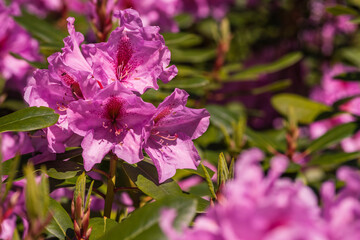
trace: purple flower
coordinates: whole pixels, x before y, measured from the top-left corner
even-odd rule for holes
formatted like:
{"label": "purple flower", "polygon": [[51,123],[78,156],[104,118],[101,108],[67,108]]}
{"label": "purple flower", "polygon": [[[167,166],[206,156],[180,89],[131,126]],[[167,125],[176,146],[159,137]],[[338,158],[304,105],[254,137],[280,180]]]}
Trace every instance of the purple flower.
{"label": "purple flower", "polygon": [[317,205],[316,195],[311,190],[300,182],[294,182],[289,179],[279,177],[286,169],[288,161],[285,157],[279,156],[273,158],[271,162],[271,167],[266,177],[259,163],[264,156],[260,150],[256,149],[251,149],[244,152],[237,161],[235,171],[235,179],[226,184],[220,202],[208,210],[206,214],[196,219],[194,228],[185,230],[182,235],[174,231],[171,225],[171,221],[175,214],[167,211],[163,212],[161,226],[170,239],[194,239],[198,240],[205,239],[209,240],[214,239],[220,239],[283,240],[307,239],[310,240],[323,240],[327,239],[323,230],[322,222],[320,220],[320,210]]}
{"label": "purple flower", "polygon": [[28,11],[33,14],[37,15],[41,17],[46,17],[49,13],[54,12],[64,14],[64,12],[68,11],[68,10],[77,12],[78,13],[85,13],[86,5],[85,1],[79,0],[14,0],[12,1],[16,2],[22,6],[25,6],[27,10]]}
{"label": "purple flower", "polygon": [[121,82],[125,87],[142,94],[149,88],[158,89],[157,79],[161,79],[165,83],[169,82],[177,73],[177,68],[173,65],[169,67],[170,59],[170,51],[165,45],[163,38],[159,33],[159,27],[143,27],[142,22],[137,12],[131,9],[117,12],[113,15],[119,19],[121,25],[113,31],[110,36],[108,42],[91,45],[88,50],[92,57],[94,72],[94,76],[101,81],[104,86],[108,85],[115,81]]}
{"label": "purple flower", "polygon": [[141,133],[142,129],[152,116],[155,110],[152,104],[143,102],[141,98],[137,96],[122,86],[120,82],[116,81],[94,96],[93,100],[79,100],[69,104],[67,112],[70,129],[77,134],[84,137],[81,144],[83,149],[84,167],[87,171],[91,170],[94,164],[101,162],[105,155],[111,151],[126,162],[133,163],[140,161],[143,157],[140,145],[141,143]]}
{"label": "purple flower", "polygon": [[300,38],[308,45],[313,48],[319,49],[324,55],[329,56],[333,53],[334,44],[336,35],[343,34],[350,34],[355,32],[357,28],[356,24],[350,22],[351,17],[346,15],[336,16],[326,12],[326,8],[338,4],[338,1],[326,0],[312,0],[309,2],[310,18],[306,21],[309,26],[300,34]]}
{"label": "purple flower", "polygon": [[[136,10],[138,12],[142,19],[144,26],[159,26],[162,32],[169,31],[174,32],[178,32],[178,27],[176,23],[172,18],[179,12],[180,0],[120,0],[116,1],[112,0],[108,0],[106,7],[106,14],[107,16],[114,12],[119,10],[123,10],[129,8]],[[98,4],[98,0],[93,0],[88,3],[89,10],[88,10],[90,18],[98,25],[99,20],[96,11],[96,5]]]}
{"label": "purple flower", "polygon": [[186,168],[195,169],[199,163],[200,157],[192,141],[202,135],[208,127],[210,114],[204,109],[192,109],[185,107],[189,95],[183,90],[175,89],[173,93],[164,100],[158,107],[149,124],[144,128],[143,133],[144,143],[143,148],[153,161],[158,171],[159,177],[159,183],[163,182],[174,175],[177,169],[181,169]]}
{"label": "purple flower", "polygon": [[12,158],[17,154],[24,154],[29,153],[34,151],[34,149],[31,143],[30,137],[25,133],[24,132],[14,133],[7,132],[1,134],[1,148],[2,160],[5,161]]}
{"label": "purple flower", "polygon": [[74,18],[68,18],[68,29],[70,36],[64,39],[64,47],[61,53],[55,53],[48,58],[49,64],[49,69],[45,69],[37,70],[25,89],[24,98],[27,103],[31,106],[44,106],[52,108],[60,115],[59,122],[55,125],[46,129],[49,148],[52,152],[64,152],[68,141],[74,138],[74,134],[68,127],[67,115],[66,111],[69,103],[81,99],[89,99],[102,87],[93,77],[93,71],[80,49],[80,44],[85,40],[81,33],[75,32],[74,25]]}
{"label": "purple flower", "polygon": [[352,67],[345,66],[341,64],[336,64],[332,66],[325,65],[323,68],[323,75],[320,86],[315,88],[311,93],[310,96],[313,100],[329,105],[333,104],[335,101],[358,94],[360,94],[360,85],[355,82],[347,82],[342,80],[334,79],[335,76],[346,72],[356,71],[356,68]]}
{"label": "purple flower", "polygon": [[324,183],[321,188],[321,194],[323,206],[322,213],[324,219],[326,223],[329,239],[336,240],[356,240],[360,235],[360,184],[360,175],[358,170],[347,167],[341,167],[337,172],[337,178],[345,182],[346,185],[336,194],[334,183],[329,181]]}
{"label": "purple flower", "polygon": [[[319,87],[314,88],[310,95],[311,98],[324,104],[331,105],[338,100],[360,94],[360,85],[355,82],[348,82],[341,80],[333,79],[336,75],[347,72],[355,71],[356,68],[344,66],[340,64],[337,64],[332,67],[324,66],[324,73],[321,84]],[[347,113],[340,114],[331,118],[322,120],[315,122],[310,125],[310,136],[313,138],[317,138],[321,136],[329,130],[338,125],[356,120],[350,113],[357,115],[360,115],[359,98],[355,98],[342,105],[339,108]],[[359,150],[360,146],[358,142],[360,132],[354,135],[345,139],[340,143],[345,152],[351,152]]]}
{"label": "purple flower", "polygon": [[36,40],[32,39],[30,35],[14,21],[12,17],[20,14],[18,7],[15,3],[12,4],[7,8],[3,2],[4,1],[0,1],[0,20],[2,24],[0,32],[0,73],[7,81],[7,86],[23,93],[23,88],[25,87],[27,80],[30,76],[33,69],[26,61],[18,59],[9,54],[11,52],[17,54],[30,61],[40,61],[41,57],[38,53],[38,44]]}
{"label": "purple flower", "polygon": [[5,186],[3,185],[1,190],[0,199],[0,239],[9,240],[13,239],[13,235],[17,226],[16,222],[18,217],[22,218],[22,222],[24,227],[23,234],[23,238],[27,235],[29,222],[26,215],[25,202],[24,189],[26,182],[25,179],[13,182],[13,186],[15,186],[17,190],[16,191],[10,190],[6,196],[2,196],[5,192]]}

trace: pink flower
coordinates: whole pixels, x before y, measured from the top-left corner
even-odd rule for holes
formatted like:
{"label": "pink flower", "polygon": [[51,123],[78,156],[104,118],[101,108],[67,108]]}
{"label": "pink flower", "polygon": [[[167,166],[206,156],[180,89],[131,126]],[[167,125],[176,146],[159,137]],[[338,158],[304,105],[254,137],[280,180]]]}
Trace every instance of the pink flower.
{"label": "pink flower", "polygon": [[159,27],[143,27],[142,22],[137,12],[131,9],[128,9],[114,14],[115,17],[119,18],[120,26],[113,31],[110,36],[108,42],[90,45],[89,52],[92,58],[94,73],[95,78],[101,80],[102,84],[105,86],[115,81],[119,81],[126,87],[141,94],[150,88],[158,89],[157,80],[160,79],[165,83],[169,82],[177,73],[177,68],[173,65],[169,67],[170,59],[170,51],[165,45],[163,38],[159,33]]}
{"label": "pink flower", "polygon": [[77,134],[84,137],[81,144],[83,149],[84,167],[88,172],[96,163],[100,163],[104,156],[111,151],[120,158],[130,163],[135,163],[143,159],[143,155],[140,146],[142,129],[152,116],[155,109],[152,104],[143,102],[142,99],[123,87],[120,83],[116,81],[101,91],[91,100],[80,100],[70,103],[67,112],[70,129]]}
{"label": "pink flower", "polygon": [[2,24],[0,31],[0,72],[7,82],[7,86],[22,93],[27,81],[31,74],[33,69],[26,61],[18,59],[9,54],[11,52],[17,54],[30,61],[40,61],[41,57],[38,53],[38,44],[36,40],[32,39],[29,33],[28,33],[13,20],[12,16],[19,15],[19,10],[17,4],[13,3],[7,8],[3,2],[4,1],[0,1],[0,21]]}
{"label": "pink flower", "polygon": [[53,152],[64,152],[68,141],[74,138],[74,133],[68,127],[67,114],[66,110],[70,102],[80,99],[89,99],[102,87],[93,77],[93,71],[80,49],[80,45],[84,39],[83,35],[79,32],[75,32],[74,25],[74,18],[68,18],[68,29],[70,36],[64,39],[64,47],[61,53],[57,52],[48,58],[49,64],[49,69],[43,69],[35,71],[33,78],[29,81],[28,85],[25,89],[24,98],[27,103],[31,106],[44,106],[52,108],[60,115],[59,122],[55,125],[47,128],[47,137],[49,144],[49,149]]}
{"label": "pink flower", "polygon": [[163,182],[174,175],[177,169],[181,169],[186,168],[195,169],[199,163],[200,157],[192,141],[202,135],[208,128],[210,114],[204,109],[192,109],[185,107],[189,95],[184,91],[176,88],[173,93],[164,100],[158,107],[149,124],[144,129],[143,133],[144,143],[143,148],[153,161],[158,171],[159,177],[159,183]]}
{"label": "pink flower", "polygon": [[206,214],[196,219],[194,228],[185,230],[182,235],[174,231],[170,223],[175,214],[167,211],[163,213],[161,225],[164,231],[170,239],[176,240],[181,239],[198,240],[205,239],[209,240],[214,239],[232,239],[271,240],[275,239],[280,240],[305,239],[312,240],[316,239],[323,240],[327,239],[323,230],[322,224],[319,220],[320,214],[320,210],[317,205],[316,195],[311,190],[300,182],[294,182],[289,179],[279,177],[286,169],[288,161],[285,157],[279,156],[272,158],[271,167],[266,177],[259,163],[264,156],[259,149],[251,149],[243,152],[237,161],[235,171],[235,179],[227,183],[224,188],[223,195],[219,203],[209,209]]}
{"label": "pink flower", "polygon": [[[350,82],[334,79],[335,76],[344,73],[357,70],[355,68],[344,66],[340,64],[335,64],[332,68],[328,67],[324,67],[324,74],[322,79],[321,86],[317,87],[311,92],[310,97],[315,100],[325,104],[330,105],[341,99],[358,95],[360,94],[360,85],[356,82]],[[315,122],[310,125],[310,136],[313,138],[317,138],[321,136],[329,130],[338,125],[356,120],[351,114],[344,113],[335,116],[331,118],[322,120]],[[359,136],[359,132],[355,135],[345,139],[340,143],[345,152],[352,152],[360,149]],[[342,110],[359,116],[360,112],[359,104],[360,98],[355,98],[340,106],[341,111]]]}

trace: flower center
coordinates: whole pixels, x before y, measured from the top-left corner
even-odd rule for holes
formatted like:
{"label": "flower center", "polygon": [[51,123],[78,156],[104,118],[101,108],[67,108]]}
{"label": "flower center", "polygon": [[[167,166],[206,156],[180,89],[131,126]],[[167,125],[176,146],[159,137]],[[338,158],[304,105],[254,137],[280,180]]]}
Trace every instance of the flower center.
{"label": "flower center", "polygon": [[132,57],[133,53],[132,47],[128,37],[127,36],[123,36],[120,40],[120,41],[117,53],[116,73],[118,80],[125,80],[133,69],[134,68],[129,62]]}
{"label": "flower center", "polygon": [[123,132],[124,128],[119,122],[119,121],[123,115],[123,103],[121,99],[113,96],[109,98],[105,106],[104,117],[110,121],[106,125],[105,121],[103,124],[104,128],[106,128],[110,127],[109,131],[112,132],[114,128],[115,134],[115,135],[119,135]]}
{"label": "flower center", "polygon": [[176,133],[173,135],[172,135],[165,131],[160,131],[155,128],[151,130],[151,135],[154,140],[159,144],[168,146],[170,142],[171,143],[174,143],[178,137],[177,133]]}

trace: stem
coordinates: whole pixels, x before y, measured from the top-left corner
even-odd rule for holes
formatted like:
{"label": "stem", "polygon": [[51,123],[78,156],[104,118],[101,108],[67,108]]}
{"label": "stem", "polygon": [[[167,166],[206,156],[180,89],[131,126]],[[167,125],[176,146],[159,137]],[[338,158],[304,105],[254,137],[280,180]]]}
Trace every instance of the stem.
{"label": "stem", "polygon": [[112,207],[112,205],[114,198],[115,189],[116,173],[117,160],[118,160],[117,156],[115,154],[111,154],[110,159],[110,167],[109,176],[107,184],[107,191],[105,199],[104,214],[105,217],[110,218]]}

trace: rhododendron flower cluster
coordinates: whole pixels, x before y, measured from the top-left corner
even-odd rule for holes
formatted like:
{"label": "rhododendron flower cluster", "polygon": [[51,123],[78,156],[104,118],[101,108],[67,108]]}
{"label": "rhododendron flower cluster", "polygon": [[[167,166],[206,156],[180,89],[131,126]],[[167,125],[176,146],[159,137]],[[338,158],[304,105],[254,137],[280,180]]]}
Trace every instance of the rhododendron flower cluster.
{"label": "rhododendron flower cluster", "polygon": [[34,69],[25,61],[14,57],[9,53],[14,53],[19,55],[25,59],[31,61],[38,61],[42,59],[38,53],[38,42],[31,38],[30,34],[15,22],[12,17],[20,15],[19,7],[15,2],[8,6],[1,0],[0,3],[0,21],[3,23],[0,32],[0,72],[3,78],[7,80],[7,86],[22,93],[27,81],[27,79],[31,77],[31,71]]}
{"label": "rhododendron flower cluster", "polygon": [[[132,164],[140,161],[144,158],[143,149],[147,152],[154,162],[158,170],[160,183],[174,175],[177,168],[190,168],[195,169],[199,162],[200,158],[191,140],[200,137],[206,130],[209,123],[209,115],[205,109],[190,109],[185,107],[187,95],[185,91],[178,89],[156,108],[150,103],[144,102],[139,96],[150,88],[158,89],[157,79],[167,83],[176,75],[177,71],[175,65],[168,67],[170,60],[170,52],[165,44],[158,27],[143,27],[141,19],[135,10],[117,11],[114,16],[119,19],[119,26],[111,34],[107,42],[91,44],[81,44],[84,39],[83,35],[75,31],[73,18],[68,18],[68,29],[70,36],[64,39],[65,46],[62,51],[54,54],[48,58],[49,68],[35,71],[33,78],[27,86],[24,97],[30,106],[45,106],[53,108],[61,115],[57,124],[45,130],[49,145],[49,150],[53,152],[64,152],[66,147],[80,145],[83,149],[84,167],[88,172],[97,163],[101,162],[105,155],[111,152],[125,161]],[[185,157],[180,158],[179,153],[188,153]]]}
{"label": "rhododendron flower cluster", "polygon": [[293,181],[279,176],[287,169],[288,161],[284,156],[275,156],[271,161],[271,166],[266,177],[259,163],[264,157],[263,153],[257,149],[248,149],[238,158],[235,173],[235,179],[227,183],[224,188],[217,204],[209,209],[205,215],[197,218],[192,229],[185,229],[182,234],[173,229],[172,223],[176,215],[175,211],[171,209],[163,209],[161,224],[163,230],[169,238],[174,240],[185,239],[270,239],[289,239],[315,239],[319,240],[340,239],[352,240],[357,239],[360,234],[359,222],[360,218],[360,205],[359,194],[360,172],[344,166],[338,170],[338,178],[344,181],[346,185],[336,194],[333,182],[327,182],[323,184],[321,194],[323,206],[319,208],[317,197],[310,188],[306,186],[300,181]]}
{"label": "rhododendron flower cluster", "polygon": [[[343,123],[354,121],[355,117],[350,114],[358,115],[360,114],[359,107],[359,98],[355,96],[360,95],[360,85],[356,82],[348,82],[334,78],[336,76],[343,73],[356,71],[356,68],[344,66],[339,64],[337,64],[331,67],[325,66],[324,69],[324,74],[322,79],[321,86],[314,88],[310,96],[313,99],[328,105],[334,104],[338,100],[350,97],[355,97],[338,107],[346,113],[339,114],[331,118],[322,120],[315,122],[310,125],[310,133],[312,138],[318,138],[332,128]],[[359,132],[353,136],[343,140],[341,144],[345,152],[352,152],[360,149],[359,140]]]}

